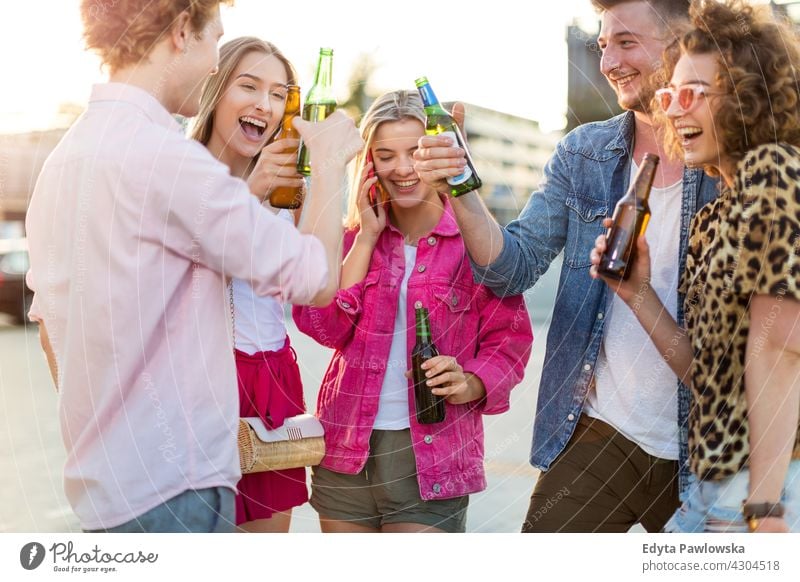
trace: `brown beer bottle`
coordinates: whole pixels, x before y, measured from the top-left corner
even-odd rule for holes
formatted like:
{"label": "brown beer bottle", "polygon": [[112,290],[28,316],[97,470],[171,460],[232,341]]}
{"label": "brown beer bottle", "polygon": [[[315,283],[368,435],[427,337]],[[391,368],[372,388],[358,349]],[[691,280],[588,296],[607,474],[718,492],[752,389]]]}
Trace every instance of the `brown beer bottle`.
{"label": "brown beer bottle", "polygon": [[[299,134],[293,127],[293,119],[300,113],[300,87],[296,85],[289,85],[285,109],[283,117],[281,130],[276,139],[299,139]],[[303,198],[303,187],[279,186],[270,193],[269,198],[270,205],[276,208],[295,209],[301,206]]]}
{"label": "brown beer bottle", "polygon": [[416,416],[417,422],[421,424],[431,424],[445,421],[445,405],[444,398],[433,394],[430,387],[426,384],[425,370],[421,367],[424,362],[440,354],[432,340],[430,328],[428,310],[417,302],[415,306],[416,324],[416,342],[412,352],[412,363]]}
{"label": "brown beer bottle", "polygon": [[636,258],[636,241],[639,236],[643,236],[650,218],[650,211],[648,200],[659,158],[656,154],[646,153],[641,164],[626,193],[616,205],[613,216],[613,225],[609,228],[606,239],[607,246],[598,266],[598,272],[602,275],[619,280],[627,280],[630,274],[630,269]]}

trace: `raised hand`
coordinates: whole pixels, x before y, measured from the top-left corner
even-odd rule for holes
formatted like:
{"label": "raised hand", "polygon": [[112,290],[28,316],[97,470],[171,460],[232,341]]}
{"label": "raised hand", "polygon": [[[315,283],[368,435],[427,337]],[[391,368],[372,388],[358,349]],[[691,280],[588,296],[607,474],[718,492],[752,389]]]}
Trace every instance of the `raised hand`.
{"label": "raised hand", "polygon": [[312,154],[312,169],[322,170],[333,167],[343,167],[363,148],[364,143],[352,119],[338,109],[323,121],[314,123],[298,118],[294,119],[293,126],[300,134],[306,146]]}
{"label": "raised hand", "polygon": [[[444,136],[423,136],[418,143],[418,148],[414,154],[414,168],[421,180],[441,193],[449,193],[451,187],[446,183],[447,178],[457,176],[463,173],[466,162],[465,151],[454,144],[451,138]],[[466,140],[466,135],[463,127],[465,112],[463,104],[457,103],[453,105],[452,115],[461,130],[462,135]]]}

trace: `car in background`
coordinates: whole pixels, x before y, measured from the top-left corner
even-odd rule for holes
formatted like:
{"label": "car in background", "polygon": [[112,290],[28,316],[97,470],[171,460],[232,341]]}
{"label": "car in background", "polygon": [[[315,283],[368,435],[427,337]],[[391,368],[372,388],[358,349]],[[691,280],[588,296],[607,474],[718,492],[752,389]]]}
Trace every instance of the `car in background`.
{"label": "car in background", "polygon": [[29,260],[27,242],[26,238],[15,238],[13,239],[0,239],[0,312],[10,315],[15,323],[22,324],[27,323],[27,313],[30,307],[34,293],[26,285],[25,276],[29,268]]}

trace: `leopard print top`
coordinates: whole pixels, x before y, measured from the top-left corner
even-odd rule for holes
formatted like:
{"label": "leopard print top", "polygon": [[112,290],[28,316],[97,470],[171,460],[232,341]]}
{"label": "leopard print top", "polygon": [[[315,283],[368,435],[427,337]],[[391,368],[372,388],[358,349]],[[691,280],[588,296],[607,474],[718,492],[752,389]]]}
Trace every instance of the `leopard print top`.
{"label": "leopard print top", "polygon": [[[735,189],[723,191],[719,197],[702,208],[693,219],[686,265],[680,288],[685,294],[685,320],[694,355],[691,374],[693,401],[689,417],[689,448],[691,469],[700,479],[720,480],[747,466],[749,451],[747,408],[744,384],[745,353],[750,326],[749,303],[755,294],[769,294],[781,300],[785,297],[800,301],[800,149],[784,144],[768,144],[752,149],[738,165]],[[800,458],[800,433],[798,429],[792,458]]]}

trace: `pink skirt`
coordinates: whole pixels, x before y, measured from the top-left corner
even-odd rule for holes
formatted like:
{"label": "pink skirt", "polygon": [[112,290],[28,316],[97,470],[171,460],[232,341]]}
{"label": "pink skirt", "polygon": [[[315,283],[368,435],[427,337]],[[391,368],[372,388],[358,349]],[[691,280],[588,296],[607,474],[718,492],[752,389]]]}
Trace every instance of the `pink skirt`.
{"label": "pink skirt", "polygon": [[[288,336],[284,347],[278,351],[260,352],[252,355],[236,350],[235,355],[238,378],[240,406],[240,417],[260,417],[268,428],[282,427],[285,418],[305,412],[302,383],[295,352],[290,346]],[[243,475],[237,486],[236,507],[236,521],[237,525],[253,520],[270,518],[275,512],[285,511],[308,501],[305,467],[285,470],[262,472]]]}

